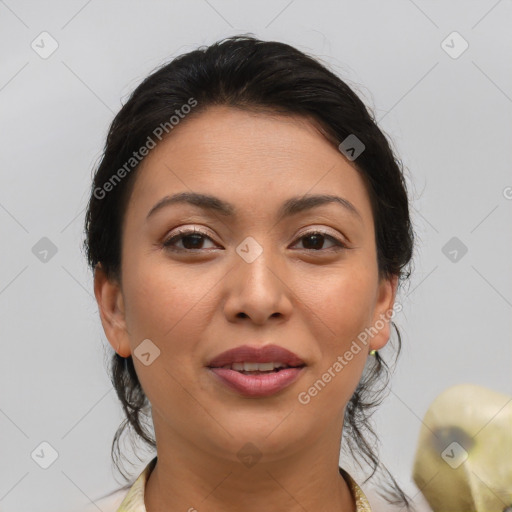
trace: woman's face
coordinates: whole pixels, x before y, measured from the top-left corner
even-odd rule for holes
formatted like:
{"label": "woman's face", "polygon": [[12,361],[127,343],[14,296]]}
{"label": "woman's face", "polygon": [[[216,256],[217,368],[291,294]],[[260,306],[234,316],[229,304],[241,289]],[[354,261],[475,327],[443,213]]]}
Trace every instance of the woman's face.
{"label": "woman's face", "polygon": [[[357,385],[370,350],[382,348],[390,336],[389,321],[381,321],[393,306],[397,279],[379,281],[373,219],[369,199],[362,179],[346,158],[305,119],[249,112],[217,106],[175,127],[171,135],[150,152],[140,165],[123,223],[121,286],[96,272],[95,290],[105,331],[112,346],[125,358],[131,354],[139,379],[151,404],[158,444],[166,436],[176,436],[207,453],[236,462],[240,449],[249,441],[269,460],[297,452],[321,439],[326,432],[340,432],[345,407]],[[227,386],[207,365],[221,352],[244,345],[259,347],[275,344],[297,354],[306,363],[294,382],[269,396],[247,396]],[[229,213],[184,202],[173,202],[151,211],[164,197],[182,193],[212,195],[217,203],[229,204]],[[319,203],[311,208],[303,200],[314,195],[338,196],[353,206],[354,210],[337,201]],[[377,323],[380,329],[363,344],[357,336]],[[285,216],[282,209],[292,198],[304,207],[291,208]],[[181,231],[194,231],[201,234],[170,240]]]}

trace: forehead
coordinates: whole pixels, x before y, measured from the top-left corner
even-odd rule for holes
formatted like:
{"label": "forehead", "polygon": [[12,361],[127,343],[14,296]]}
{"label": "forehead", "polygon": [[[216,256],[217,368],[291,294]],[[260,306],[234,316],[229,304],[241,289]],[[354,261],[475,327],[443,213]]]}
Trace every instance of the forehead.
{"label": "forehead", "polygon": [[265,112],[253,112],[221,106],[215,106],[193,116],[176,126],[168,137],[161,142],[148,154],[139,167],[128,209],[140,215],[147,212],[163,196],[178,192],[201,192],[220,197],[238,205],[237,211],[245,207],[255,213],[259,207],[267,209],[275,201],[281,204],[287,197],[309,194],[335,194],[345,197],[355,204],[363,217],[371,216],[369,200],[364,182],[359,173],[339,151],[334,143],[328,141],[312,120],[297,116],[286,116]]}

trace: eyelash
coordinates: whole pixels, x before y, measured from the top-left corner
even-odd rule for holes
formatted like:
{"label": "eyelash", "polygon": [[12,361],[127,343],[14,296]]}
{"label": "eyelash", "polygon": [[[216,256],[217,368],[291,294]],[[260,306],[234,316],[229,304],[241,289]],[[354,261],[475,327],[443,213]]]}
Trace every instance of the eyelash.
{"label": "eyelash", "polygon": [[[163,243],[162,246],[167,249],[176,252],[194,252],[201,251],[201,249],[190,249],[178,248],[171,246],[174,242],[192,235],[199,235],[212,241],[211,237],[200,231],[194,229],[192,230],[184,230],[179,232]],[[328,251],[340,251],[348,248],[345,244],[338,239],[324,231],[320,230],[313,230],[303,234],[297,239],[298,241],[304,238],[315,235],[321,235],[335,243],[337,246],[326,249],[302,249],[309,252],[316,252],[316,253]]]}

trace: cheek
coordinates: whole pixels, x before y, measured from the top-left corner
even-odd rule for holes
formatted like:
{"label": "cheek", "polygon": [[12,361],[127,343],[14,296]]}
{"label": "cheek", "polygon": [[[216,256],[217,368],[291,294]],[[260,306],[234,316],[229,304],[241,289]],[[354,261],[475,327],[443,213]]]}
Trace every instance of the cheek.
{"label": "cheek", "polygon": [[354,391],[361,377],[368,354],[368,347],[358,340],[358,336],[371,323],[376,278],[368,268],[363,268],[356,265],[347,271],[337,273],[335,277],[322,281],[322,293],[313,295],[316,299],[308,304],[315,314],[310,317],[315,319],[315,325],[309,327],[318,335],[316,344],[319,351],[319,363],[314,370],[314,374],[310,384],[315,388],[311,392],[318,390],[317,413],[324,407],[329,408],[347,403]]}
{"label": "cheek", "polygon": [[372,318],[375,284],[371,274],[367,269],[360,269],[354,268],[349,272],[342,273],[324,282],[322,293],[312,306],[324,325],[326,352],[333,353],[344,352],[357,337],[368,325]]}
{"label": "cheek", "polygon": [[[181,407],[186,407],[189,396],[183,390],[182,383],[190,379],[190,375],[184,373],[184,369],[191,367],[191,360],[196,365],[198,356],[197,342],[206,329],[209,319],[206,312],[207,300],[206,291],[212,287],[204,283],[204,276],[187,273],[171,268],[168,263],[149,258],[144,262],[141,258],[137,263],[134,259],[125,266],[124,288],[126,321],[134,365],[143,389],[153,407],[158,410],[165,406],[170,396]],[[148,366],[138,359],[135,352],[140,343],[146,339],[151,340],[159,350],[158,355]]]}
{"label": "cheek", "polygon": [[177,357],[185,348],[190,352],[193,348],[189,343],[196,339],[195,332],[205,328],[200,324],[205,322],[204,306],[207,302],[205,291],[212,287],[205,283],[204,275],[196,275],[192,272],[183,272],[171,267],[170,263],[160,258],[147,258],[143,260],[128,262],[125,268],[127,277],[124,288],[126,308],[126,321],[133,350],[143,339],[149,338],[155,342],[165,356],[164,351]]}

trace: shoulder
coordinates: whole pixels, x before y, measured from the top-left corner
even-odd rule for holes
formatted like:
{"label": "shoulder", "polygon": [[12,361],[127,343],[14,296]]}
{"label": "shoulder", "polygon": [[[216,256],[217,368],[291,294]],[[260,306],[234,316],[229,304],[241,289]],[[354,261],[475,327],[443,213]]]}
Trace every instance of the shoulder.
{"label": "shoulder", "polygon": [[349,487],[356,506],[356,512],[372,512],[371,509],[370,504],[366,496],[362,490],[356,482],[347,471],[340,467],[339,466],[339,471],[347,483]]}
{"label": "shoulder", "polygon": [[96,499],[86,508],[79,512],[98,512],[99,509],[102,512],[145,512],[144,501],[144,493],[147,480],[149,476],[156,464],[157,459],[155,456],[144,468],[135,480],[131,483],[106,495],[104,495]]}
{"label": "shoulder", "polygon": [[117,512],[117,511],[123,500],[129,491],[129,488],[122,488],[107,496],[95,500],[83,509],[82,508],[81,512],[98,512],[98,509],[104,512]]}

